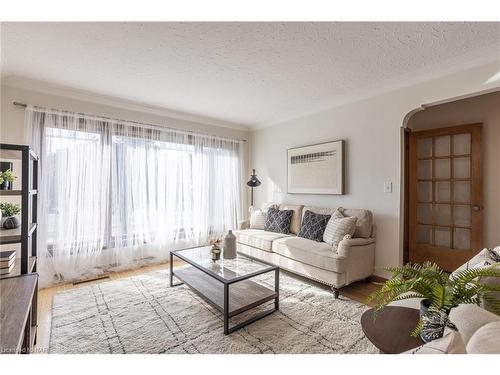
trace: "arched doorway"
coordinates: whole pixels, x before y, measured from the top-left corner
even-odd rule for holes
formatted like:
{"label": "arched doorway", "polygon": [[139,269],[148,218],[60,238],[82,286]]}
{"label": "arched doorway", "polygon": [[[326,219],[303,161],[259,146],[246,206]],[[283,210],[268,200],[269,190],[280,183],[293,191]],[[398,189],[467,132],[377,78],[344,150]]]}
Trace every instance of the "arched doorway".
{"label": "arched doorway", "polygon": [[500,141],[500,91],[436,105],[426,106],[420,111],[416,111],[408,116],[404,137],[405,142],[404,153],[403,193],[404,217],[404,262],[410,261],[420,263],[427,260],[435,262],[448,271],[452,271],[486,246],[492,247],[500,245],[500,235],[495,233],[494,226],[500,224],[500,197],[498,193],[498,184],[500,180],[500,168],[494,163],[500,161],[500,149],[496,146]]}

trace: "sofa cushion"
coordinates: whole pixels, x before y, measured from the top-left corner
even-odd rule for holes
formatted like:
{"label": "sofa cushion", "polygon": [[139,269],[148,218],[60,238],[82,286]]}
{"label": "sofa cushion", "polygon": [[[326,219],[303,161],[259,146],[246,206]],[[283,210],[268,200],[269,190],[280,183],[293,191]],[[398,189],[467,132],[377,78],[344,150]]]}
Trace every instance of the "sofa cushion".
{"label": "sofa cushion", "polygon": [[290,233],[296,234],[297,235],[299,233],[301,225],[303,205],[298,205],[280,204],[279,207],[280,210],[292,210],[293,214],[291,223],[290,228]]}
{"label": "sofa cushion", "polygon": [[474,304],[462,304],[450,310],[449,318],[452,323],[455,324],[463,339],[467,346],[469,341],[476,331],[477,331],[483,326],[492,322],[500,322],[500,317]]}
{"label": "sofa cushion", "polygon": [[323,269],[340,273],[345,273],[347,266],[347,258],[341,257],[334,253],[331,246],[323,242],[318,242],[303,238],[291,236],[273,241],[272,251],[286,257],[303,263]]}
{"label": "sofa cushion", "polygon": [[371,211],[362,209],[343,209],[342,212],[344,216],[349,217],[357,217],[356,225],[356,229],[352,237],[357,237],[366,238],[371,237],[372,234],[373,216]]}
{"label": "sofa cushion", "polygon": [[273,208],[269,208],[267,214],[266,222],[264,230],[278,233],[282,233],[286,234],[290,233],[290,228],[293,212],[292,210],[280,210]]}
{"label": "sofa cushion", "polygon": [[337,210],[337,208],[329,208],[310,206],[304,206],[302,215],[303,217],[306,211],[310,211],[318,214],[325,215],[333,215]]}
{"label": "sofa cushion", "polygon": [[468,353],[473,354],[500,354],[500,321],[494,321],[496,322],[491,322],[479,328],[472,336],[467,344],[466,348]]}
{"label": "sofa cushion", "polygon": [[261,230],[253,229],[243,230],[233,231],[233,232],[237,238],[237,242],[263,250],[268,252],[272,251],[272,243],[274,240],[289,236],[289,235]]}
{"label": "sofa cushion", "polygon": [[323,238],[323,234],[325,230],[327,224],[330,219],[331,215],[323,215],[314,213],[310,211],[306,211],[303,217],[300,231],[298,236],[308,239],[321,242]]}

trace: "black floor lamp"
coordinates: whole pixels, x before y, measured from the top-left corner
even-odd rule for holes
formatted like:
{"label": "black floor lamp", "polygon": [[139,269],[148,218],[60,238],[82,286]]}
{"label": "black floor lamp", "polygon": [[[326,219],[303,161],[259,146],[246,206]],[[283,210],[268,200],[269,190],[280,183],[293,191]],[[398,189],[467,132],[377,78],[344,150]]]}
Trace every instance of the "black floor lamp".
{"label": "black floor lamp", "polygon": [[259,179],[257,177],[255,171],[255,169],[253,169],[253,171],[250,177],[250,179],[247,183],[247,186],[251,187],[251,206],[253,206],[254,200],[254,195],[253,191],[254,187],[257,187],[261,185],[261,183]]}

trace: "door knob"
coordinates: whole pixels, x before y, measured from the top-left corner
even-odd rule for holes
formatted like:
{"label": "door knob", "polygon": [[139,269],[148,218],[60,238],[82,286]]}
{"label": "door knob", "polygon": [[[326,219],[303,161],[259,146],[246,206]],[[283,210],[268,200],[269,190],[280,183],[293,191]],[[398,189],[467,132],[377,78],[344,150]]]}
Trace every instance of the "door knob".
{"label": "door knob", "polygon": [[477,212],[481,210],[481,206],[477,205],[475,205],[471,208],[473,208],[473,210]]}

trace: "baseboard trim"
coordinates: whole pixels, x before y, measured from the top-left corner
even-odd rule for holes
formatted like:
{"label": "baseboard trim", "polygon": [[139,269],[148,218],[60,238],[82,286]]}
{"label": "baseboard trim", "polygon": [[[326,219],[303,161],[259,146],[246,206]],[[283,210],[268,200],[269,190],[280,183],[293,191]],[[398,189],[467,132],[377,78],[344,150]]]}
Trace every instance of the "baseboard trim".
{"label": "baseboard trim", "polygon": [[73,282],[73,285],[77,285],[89,282],[91,282],[105,279],[109,279],[111,277],[108,275],[104,275],[102,276],[96,277],[96,278],[81,280]]}
{"label": "baseboard trim", "polygon": [[384,278],[380,276],[374,275],[371,276],[371,281],[373,282],[380,283],[384,283],[389,279]]}

